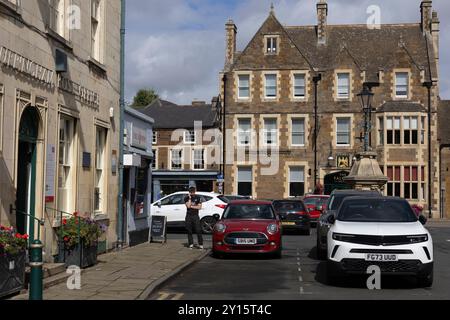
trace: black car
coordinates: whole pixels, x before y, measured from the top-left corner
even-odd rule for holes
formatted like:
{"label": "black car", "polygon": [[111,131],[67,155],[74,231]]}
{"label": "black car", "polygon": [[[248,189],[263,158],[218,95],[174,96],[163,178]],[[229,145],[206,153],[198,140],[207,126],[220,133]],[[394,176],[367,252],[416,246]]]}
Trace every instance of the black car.
{"label": "black car", "polygon": [[280,218],[283,230],[295,230],[307,235],[311,235],[311,220],[309,212],[306,206],[302,200],[294,200],[290,199],[288,200],[277,200],[273,201],[273,206],[277,214]]}
{"label": "black car", "polygon": [[335,215],[337,210],[342,202],[346,197],[355,196],[380,197],[381,193],[377,191],[351,190],[334,190],[331,194],[329,199],[327,203],[325,211],[319,219],[317,225],[317,236],[316,243],[317,257],[322,260],[325,260],[327,257],[327,235],[330,228],[330,225],[327,220],[329,215]]}

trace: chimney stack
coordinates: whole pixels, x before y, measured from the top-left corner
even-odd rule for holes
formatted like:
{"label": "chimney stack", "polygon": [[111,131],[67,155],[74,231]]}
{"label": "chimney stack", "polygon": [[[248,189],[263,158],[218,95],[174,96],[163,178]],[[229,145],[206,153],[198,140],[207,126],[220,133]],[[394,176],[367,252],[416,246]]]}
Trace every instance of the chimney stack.
{"label": "chimney stack", "polygon": [[318,44],[326,44],[327,32],[327,21],[328,9],[328,5],[325,0],[320,0],[317,4],[317,18],[318,22],[317,29]]}
{"label": "chimney stack", "polygon": [[439,40],[440,26],[440,22],[438,17],[438,13],[435,11],[432,12],[431,27],[431,32],[433,43],[434,52],[436,64],[436,66],[438,70],[438,75],[439,73]]}
{"label": "chimney stack", "polygon": [[226,24],[226,57],[225,66],[226,68],[232,65],[234,62],[236,50],[236,42],[237,28],[233,21],[233,20],[230,19]]}
{"label": "chimney stack", "polygon": [[432,1],[430,0],[423,0],[420,7],[421,9],[421,27],[424,34],[426,33],[430,33],[431,31],[431,26],[432,6]]}

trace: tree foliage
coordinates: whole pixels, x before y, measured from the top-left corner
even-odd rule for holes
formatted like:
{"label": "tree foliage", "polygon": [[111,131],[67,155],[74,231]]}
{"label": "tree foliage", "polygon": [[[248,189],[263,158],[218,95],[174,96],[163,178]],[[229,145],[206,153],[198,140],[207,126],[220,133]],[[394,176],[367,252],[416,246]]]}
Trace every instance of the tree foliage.
{"label": "tree foliage", "polygon": [[151,89],[140,89],[136,94],[133,99],[132,107],[145,107],[147,106],[155,100],[159,98],[158,94],[154,91],[156,90],[149,88]]}

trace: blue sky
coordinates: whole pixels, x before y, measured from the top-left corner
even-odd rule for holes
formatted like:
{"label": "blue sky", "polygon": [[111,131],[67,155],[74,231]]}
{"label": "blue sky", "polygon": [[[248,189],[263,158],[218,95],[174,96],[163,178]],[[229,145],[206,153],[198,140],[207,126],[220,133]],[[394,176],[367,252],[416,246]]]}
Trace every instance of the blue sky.
{"label": "blue sky", "polygon": [[[134,94],[139,88],[153,87],[163,98],[177,103],[188,104],[194,99],[210,101],[212,97],[218,94],[219,72],[223,68],[225,47],[225,22],[232,17],[238,28],[238,50],[242,50],[267,17],[272,1],[277,18],[285,25],[316,25],[316,0],[157,0],[127,0],[126,77],[126,93],[127,101],[131,101]],[[328,23],[335,24],[365,23],[367,19],[366,8],[371,5],[378,5],[381,9],[381,23],[420,22],[420,0],[328,0],[329,8]],[[440,22],[440,43],[441,75],[450,75],[450,67],[450,0],[433,0],[433,9],[438,11]],[[450,77],[441,77],[440,89],[442,98],[450,99]]]}

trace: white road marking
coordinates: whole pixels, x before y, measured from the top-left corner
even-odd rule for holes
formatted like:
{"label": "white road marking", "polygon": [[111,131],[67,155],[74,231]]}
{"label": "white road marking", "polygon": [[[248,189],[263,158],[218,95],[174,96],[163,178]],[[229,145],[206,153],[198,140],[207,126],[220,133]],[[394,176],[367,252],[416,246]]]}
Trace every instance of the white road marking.
{"label": "white road marking", "polygon": [[302,271],[301,267],[298,267],[298,272],[302,272]]}
{"label": "white road marking", "polygon": [[303,280],[302,276],[299,276],[299,282],[303,282]]}

